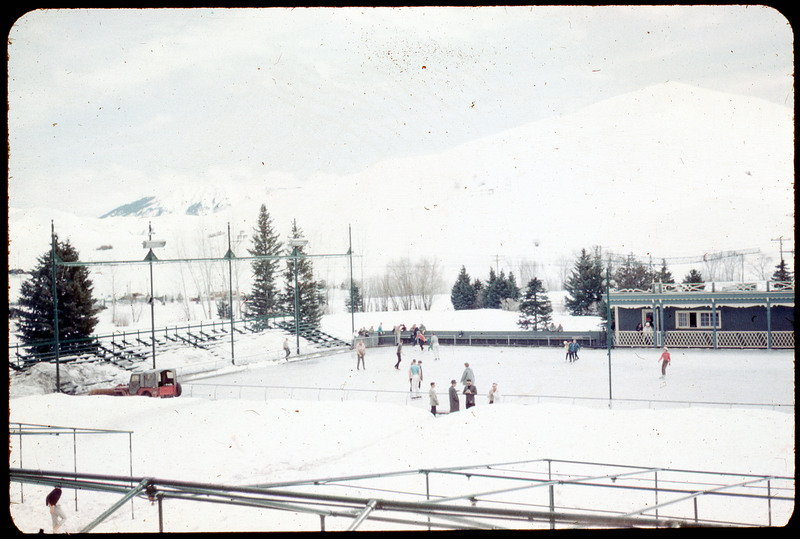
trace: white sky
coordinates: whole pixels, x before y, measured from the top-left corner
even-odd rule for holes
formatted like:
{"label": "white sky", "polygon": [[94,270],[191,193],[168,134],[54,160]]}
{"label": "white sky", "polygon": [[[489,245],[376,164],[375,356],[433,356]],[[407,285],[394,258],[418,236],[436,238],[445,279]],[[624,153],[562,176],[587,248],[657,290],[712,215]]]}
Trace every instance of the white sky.
{"label": "white sky", "polygon": [[313,180],[314,173],[350,174],[378,161],[442,149],[653,84],[672,81],[761,98],[786,106],[793,105],[793,35],[788,21],[774,9],[758,6],[672,6],[656,7],[408,8],[131,10],[39,10],[24,15],[9,31],[9,205],[16,208],[61,207],[96,216],[130,200],[145,184],[159,190],[165,177],[209,179],[226,170],[226,178],[254,178],[276,170],[299,182]]}

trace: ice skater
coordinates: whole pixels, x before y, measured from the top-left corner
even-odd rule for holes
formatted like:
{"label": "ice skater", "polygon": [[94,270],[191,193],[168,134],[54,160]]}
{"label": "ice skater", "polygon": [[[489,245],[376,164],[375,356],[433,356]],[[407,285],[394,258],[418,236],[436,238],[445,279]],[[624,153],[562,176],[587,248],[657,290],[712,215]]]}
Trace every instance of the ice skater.
{"label": "ice skater", "polygon": [[471,380],[467,378],[463,393],[466,395],[465,400],[465,409],[475,406],[475,396],[477,393],[477,387],[473,385]]}
{"label": "ice skater", "polygon": [[451,380],[451,385],[449,389],[449,393],[450,413],[458,411],[460,405],[458,393],[456,386],[456,379]]}
{"label": "ice skater", "polygon": [[474,374],[468,363],[464,363],[465,368],[462,374],[461,381],[461,385],[466,385],[467,380],[475,380]]}
{"label": "ice skater", "polygon": [[667,346],[664,346],[663,351],[658,361],[662,362],[661,363],[661,372],[662,374],[660,378],[664,380],[666,373],[666,367],[670,364],[671,360],[670,354],[668,350]]}
{"label": "ice skater", "polygon": [[398,342],[397,347],[396,353],[397,357],[397,362],[395,365],[395,369],[399,370],[399,366],[401,362],[402,354],[402,342]]}
{"label": "ice skater", "polygon": [[420,360],[416,363],[419,368],[419,372],[418,389],[421,389],[421,383],[423,379],[422,361]]}
{"label": "ice skater", "polygon": [[430,345],[433,351],[434,355],[434,360],[438,360],[440,359],[439,350],[439,341],[438,336],[434,333],[432,333],[430,341]]}
{"label": "ice skater", "polygon": [[581,347],[580,343],[578,343],[576,339],[573,339],[572,346],[572,353],[573,361],[577,360],[579,359],[578,355],[578,351],[579,351]]}
{"label": "ice skater", "polygon": [[411,398],[419,398],[419,382],[420,370],[415,359],[413,359],[409,370],[410,392],[414,391],[415,386],[416,388],[416,394]]}
{"label": "ice skater", "polygon": [[489,391],[488,398],[489,404],[490,404],[494,403],[499,400],[499,395],[497,385],[497,383],[493,383],[492,386],[491,390]]}
{"label": "ice skater", "polygon": [[431,381],[430,385],[431,387],[429,391],[429,396],[431,408],[431,412],[435,418],[437,413],[436,408],[439,403],[437,393],[436,395],[435,383]]}
{"label": "ice skater", "polygon": [[362,338],[360,339],[356,347],[357,359],[357,371],[362,365],[364,368],[366,371],[365,364],[365,358],[366,348]]}
{"label": "ice skater", "polygon": [[566,339],[563,342],[565,353],[565,361],[569,361],[570,359],[571,354],[569,348],[570,348],[569,343]]}
{"label": "ice skater", "polygon": [[283,343],[283,347],[285,354],[285,359],[288,360],[288,358],[291,352],[288,341],[288,338],[286,338]]}

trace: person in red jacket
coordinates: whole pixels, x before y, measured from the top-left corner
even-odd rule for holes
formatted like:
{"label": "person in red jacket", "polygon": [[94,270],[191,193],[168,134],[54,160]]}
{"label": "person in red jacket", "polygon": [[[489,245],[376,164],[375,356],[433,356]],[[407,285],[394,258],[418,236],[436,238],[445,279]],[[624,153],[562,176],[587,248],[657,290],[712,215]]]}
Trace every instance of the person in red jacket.
{"label": "person in red jacket", "polygon": [[671,360],[670,354],[667,347],[664,346],[662,355],[660,356],[659,361],[661,361],[661,370],[662,374],[661,378],[665,378],[666,370],[667,366],[670,364]]}

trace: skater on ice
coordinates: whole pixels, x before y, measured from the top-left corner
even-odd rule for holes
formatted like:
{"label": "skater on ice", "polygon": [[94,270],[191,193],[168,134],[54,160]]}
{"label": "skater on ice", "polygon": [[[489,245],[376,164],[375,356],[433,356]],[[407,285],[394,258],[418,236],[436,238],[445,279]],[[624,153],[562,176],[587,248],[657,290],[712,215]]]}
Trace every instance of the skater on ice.
{"label": "skater on ice", "polygon": [[499,400],[499,395],[497,385],[497,383],[492,383],[492,387],[489,392],[488,397],[489,404],[491,404]]}
{"label": "skater on ice", "polygon": [[419,385],[420,369],[415,359],[413,359],[411,365],[409,369],[410,392],[414,391],[415,386],[416,388],[416,393],[413,398],[419,398]]}
{"label": "skater on ice", "polygon": [[465,408],[469,408],[475,406],[475,396],[477,393],[477,386],[473,385],[471,380],[467,379],[465,388],[464,388],[463,392],[466,396],[465,401]]}
{"label": "skater on ice", "polygon": [[661,379],[665,378],[667,366],[670,364],[671,360],[670,354],[668,350],[667,346],[664,346],[662,354],[659,359],[661,363],[661,374],[662,372]]}
{"label": "skater on ice", "polygon": [[451,385],[449,391],[450,413],[458,411],[460,406],[458,392],[456,386],[456,379],[451,380]]}
{"label": "skater on ice", "polygon": [[435,417],[437,413],[436,408],[438,404],[438,398],[435,387],[435,383],[431,381],[430,386],[429,395],[431,410],[432,415]]}
{"label": "skater on ice", "polygon": [[462,374],[461,381],[461,385],[466,385],[468,380],[475,380],[474,374],[468,363],[464,363],[465,368]]}
{"label": "skater on ice", "polygon": [[577,339],[572,339],[572,361],[574,361],[581,358],[578,357],[578,352],[581,348],[581,343],[578,342]]}
{"label": "skater on ice", "polygon": [[417,363],[418,369],[419,367],[419,372],[418,389],[421,389],[421,383],[423,379],[422,361],[420,359]]}
{"label": "skater on ice", "polygon": [[402,343],[398,340],[396,353],[397,357],[397,362],[395,365],[395,369],[399,370],[399,365],[401,361],[402,353]]}
{"label": "skater on ice", "polygon": [[438,337],[434,332],[431,337],[431,343],[430,345],[433,351],[435,360],[439,360],[440,359],[439,350],[439,342]]}
{"label": "skater on ice", "polygon": [[570,359],[571,354],[569,348],[569,342],[565,339],[563,342],[565,353],[565,361],[569,361]]}
{"label": "skater on ice", "polygon": [[365,358],[366,348],[362,338],[360,339],[356,347],[357,359],[357,371],[362,365],[364,368],[366,371],[365,364]]}
{"label": "skater on ice", "polygon": [[288,358],[291,352],[289,347],[288,338],[286,338],[283,343],[283,347],[285,354],[285,359],[288,360]]}

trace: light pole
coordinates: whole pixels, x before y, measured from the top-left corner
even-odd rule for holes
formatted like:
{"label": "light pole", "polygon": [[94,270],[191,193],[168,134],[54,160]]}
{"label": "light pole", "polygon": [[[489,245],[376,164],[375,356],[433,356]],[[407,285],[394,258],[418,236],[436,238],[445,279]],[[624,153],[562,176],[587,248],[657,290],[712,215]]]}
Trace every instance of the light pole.
{"label": "light pole", "polygon": [[611,361],[611,341],[612,337],[611,328],[610,292],[610,271],[608,267],[606,269],[606,312],[607,316],[606,321],[606,339],[608,359],[609,401],[612,401],[612,384]]}
{"label": "light pole", "polygon": [[234,327],[233,304],[232,281],[232,261],[235,256],[231,248],[230,225],[228,222],[227,228],[228,250],[225,256],[228,260],[229,272],[229,311],[231,335],[231,355],[232,364],[235,364],[234,341]]}
{"label": "light pole", "polygon": [[289,240],[289,244],[293,249],[292,253],[294,268],[294,288],[295,310],[295,322],[296,346],[297,354],[300,355],[299,338],[299,302],[298,279],[298,261],[299,249],[307,244],[307,240],[297,237],[296,237]]}
{"label": "light pole", "polygon": [[56,365],[56,386],[57,392],[61,393],[60,384],[60,354],[58,310],[57,292],[56,251],[56,242],[54,228],[54,223],[51,219],[51,243],[52,255],[52,282],[53,304],[54,328],[54,334]]}
{"label": "light pole", "polygon": [[150,249],[144,260],[149,262],[150,280],[150,296],[151,318],[151,338],[153,365],[154,370],[156,367],[155,334],[154,323],[154,300],[153,277],[153,261],[159,261],[153,252],[153,248],[161,247],[165,246],[166,242],[165,240],[152,240],[153,229],[150,222],[149,227],[148,240],[143,242],[143,248]]}

